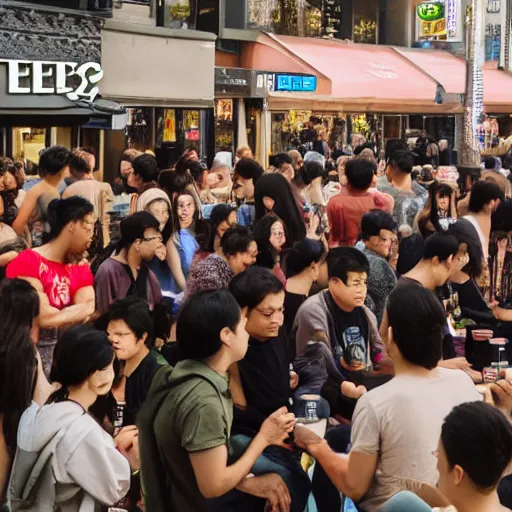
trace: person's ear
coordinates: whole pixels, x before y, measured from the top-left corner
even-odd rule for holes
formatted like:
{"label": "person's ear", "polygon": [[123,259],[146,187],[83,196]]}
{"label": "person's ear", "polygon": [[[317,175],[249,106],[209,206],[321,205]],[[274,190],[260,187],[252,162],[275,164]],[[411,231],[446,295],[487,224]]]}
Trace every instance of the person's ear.
{"label": "person's ear", "polygon": [[230,327],[225,327],[221,330],[220,335],[220,339],[222,343],[228,347],[231,347],[232,341],[232,331],[228,328]]}
{"label": "person's ear", "polygon": [[453,261],[454,256],[452,255],[450,255],[447,260],[447,266],[450,267]]}
{"label": "person's ear", "polygon": [[464,478],[464,470],[461,466],[457,465],[455,465],[452,471],[453,475],[454,483],[456,485],[460,485],[462,482]]}
{"label": "person's ear", "polygon": [[138,340],[138,342],[141,341],[144,345],[146,342],[148,337],[148,333],[146,332],[145,332],[142,337]]}
{"label": "person's ear", "polygon": [[270,211],[272,211],[274,207],[275,203],[275,201],[271,198],[267,196],[264,196],[263,199],[263,203],[266,209]]}

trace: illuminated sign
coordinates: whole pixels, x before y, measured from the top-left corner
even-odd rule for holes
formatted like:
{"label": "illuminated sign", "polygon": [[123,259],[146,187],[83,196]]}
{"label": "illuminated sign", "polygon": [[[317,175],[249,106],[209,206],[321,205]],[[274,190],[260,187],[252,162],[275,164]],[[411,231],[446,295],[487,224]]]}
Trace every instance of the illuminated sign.
{"label": "illuminated sign", "polygon": [[276,74],[274,81],[274,90],[281,92],[315,92],[317,87],[317,76],[288,75],[286,74]]}
{"label": "illuminated sign", "polygon": [[462,41],[462,25],[461,10],[460,6],[461,0],[441,0],[432,2],[423,2],[418,5],[416,11],[417,25],[417,40],[441,40],[449,42],[458,42]]}
{"label": "illuminated sign", "polygon": [[103,78],[103,71],[100,64],[92,62],[81,64],[70,62],[36,61],[14,60],[0,60],[0,63],[8,64],[8,94],[35,94],[48,95],[52,94],[65,95],[71,102],[83,99],[93,102],[99,92],[99,88],[95,85]]}

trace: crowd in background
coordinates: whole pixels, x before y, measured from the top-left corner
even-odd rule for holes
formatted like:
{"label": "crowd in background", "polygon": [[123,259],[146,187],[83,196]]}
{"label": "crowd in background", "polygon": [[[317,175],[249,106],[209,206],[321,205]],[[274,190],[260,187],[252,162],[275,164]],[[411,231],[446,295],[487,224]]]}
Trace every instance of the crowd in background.
{"label": "crowd in background", "polygon": [[172,169],[159,169],[154,155],[126,149],[113,184],[96,180],[94,150],[52,146],[41,153],[36,175],[27,176],[23,162],[0,158],[0,510],[95,512],[101,510],[291,512],[349,510],[394,512],[431,510],[500,511],[512,506],[512,484],[506,472],[512,457],[512,383],[505,372],[512,357],[512,207],[509,160],[485,159],[481,173],[467,180],[436,166],[436,149],[420,139],[415,152],[399,140],[387,146],[385,159],[378,162],[374,147],[363,140],[347,154],[331,150],[320,137],[305,155],[296,150],[272,156],[267,170],[254,159],[250,148],[238,149],[234,162],[221,152],[207,171],[201,164],[197,150],[190,147]]}

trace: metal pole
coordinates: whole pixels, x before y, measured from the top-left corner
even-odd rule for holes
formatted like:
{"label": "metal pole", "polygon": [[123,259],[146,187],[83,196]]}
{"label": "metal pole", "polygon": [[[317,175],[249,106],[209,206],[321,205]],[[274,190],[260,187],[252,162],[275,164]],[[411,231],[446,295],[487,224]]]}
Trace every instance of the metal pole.
{"label": "metal pole", "polygon": [[460,163],[463,168],[478,168],[481,162],[480,147],[478,140],[477,127],[481,120],[484,111],[483,98],[483,69],[485,42],[484,34],[485,18],[485,7],[484,0],[471,0],[466,16],[467,26],[467,62],[465,95],[463,103],[464,108],[463,117],[463,132]]}

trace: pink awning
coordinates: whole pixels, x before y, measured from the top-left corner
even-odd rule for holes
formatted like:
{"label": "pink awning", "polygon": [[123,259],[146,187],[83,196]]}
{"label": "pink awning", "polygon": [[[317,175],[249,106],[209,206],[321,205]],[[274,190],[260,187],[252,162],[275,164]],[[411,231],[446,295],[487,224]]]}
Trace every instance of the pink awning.
{"label": "pink awning", "polygon": [[[359,108],[372,112],[385,112],[408,113],[418,112],[429,113],[447,113],[459,109],[461,105],[448,101],[441,105],[434,103],[437,84],[435,79],[392,48],[388,46],[355,44],[347,41],[292,37],[268,34],[292,54],[332,81],[331,101],[336,101],[344,110]],[[290,102],[290,95],[275,93],[272,97]],[[328,98],[322,97],[317,101],[328,102]],[[300,95],[294,95],[294,99],[300,100]],[[309,101],[314,100],[313,95],[309,95]]]}
{"label": "pink awning", "polygon": [[[466,61],[445,51],[422,49],[399,48],[394,49],[406,58],[420,69],[431,76],[442,85],[447,93],[458,94],[465,94]],[[512,113],[512,75],[508,72],[499,70],[486,65],[483,70],[484,78],[484,105],[487,113]]]}

